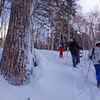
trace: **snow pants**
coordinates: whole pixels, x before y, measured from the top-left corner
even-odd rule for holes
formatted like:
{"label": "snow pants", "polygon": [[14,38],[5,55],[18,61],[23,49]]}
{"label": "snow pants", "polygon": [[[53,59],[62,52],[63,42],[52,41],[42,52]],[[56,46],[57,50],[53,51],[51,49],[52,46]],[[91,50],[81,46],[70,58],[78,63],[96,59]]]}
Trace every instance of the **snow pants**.
{"label": "snow pants", "polygon": [[99,83],[100,81],[100,65],[99,64],[95,64],[94,66],[96,71],[96,79]]}
{"label": "snow pants", "polygon": [[59,57],[62,58],[63,58],[63,53],[60,52]]}
{"label": "snow pants", "polygon": [[[79,58],[83,57],[79,55]],[[77,59],[75,55],[75,61]],[[80,59],[79,62],[77,63],[80,63]]]}
{"label": "snow pants", "polygon": [[[78,62],[80,62],[79,54],[75,55],[72,55],[72,58],[73,66],[77,66],[75,65],[78,64]],[[76,60],[75,58],[76,56]]]}

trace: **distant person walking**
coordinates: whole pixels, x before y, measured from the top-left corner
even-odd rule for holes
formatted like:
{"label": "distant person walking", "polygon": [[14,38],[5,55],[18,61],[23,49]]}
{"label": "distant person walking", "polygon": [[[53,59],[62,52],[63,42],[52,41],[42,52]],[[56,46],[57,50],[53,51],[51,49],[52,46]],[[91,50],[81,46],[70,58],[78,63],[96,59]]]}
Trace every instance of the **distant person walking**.
{"label": "distant person walking", "polygon": [[59,53],[60,51],[59,58],[63,58],[63,50],[65,49],[61,44],[60,47],[58,49]]}
{"label": "distant person walking", "polygon": [[96,73],[97,87],[99,87],[100,89],[100,41],[96,41],[95,43],[95,47],[92,49],[90,51],[88,55],[88,56],[93,62],[95,69]]}
{"label": "distant person walking", "polygon": [[[73,38],[73,42],[70,43],[69,48],[70,51],[72,56],[73,67],[77,67],[75,66],[79,63],[77,62],[80,62],[79,51],[80,49],[83,50],[83,48],[78,46],[80,45],[77,43],[75,38]],[[76,59],[75,60],[75,58],[76,58]]]}

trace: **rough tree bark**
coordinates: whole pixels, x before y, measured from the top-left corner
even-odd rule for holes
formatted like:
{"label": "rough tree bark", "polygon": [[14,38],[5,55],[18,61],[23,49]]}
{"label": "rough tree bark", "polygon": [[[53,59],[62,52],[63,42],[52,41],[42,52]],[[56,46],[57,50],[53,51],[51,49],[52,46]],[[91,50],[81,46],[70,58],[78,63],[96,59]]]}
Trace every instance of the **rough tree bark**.
{"label": "rough tree bark", "polygon": [[15,6],[15,4],[12,4],[11,8],[11,12],[9,25],[8,32],[6,38],[3,52],[1,62],[0,71],[1,69],[1,74],[3,74],[6,79],[7,79],[10,84],[15,85],[21,85],[29,83],[30,79],[30,72],[31,70],[30,65],[32,62],[32,57],[29,57],[29,56],[32,52],[32,35],[30,31],[30,15],[32,11],[32,4],[34,0],[18,0],[18,2]]}

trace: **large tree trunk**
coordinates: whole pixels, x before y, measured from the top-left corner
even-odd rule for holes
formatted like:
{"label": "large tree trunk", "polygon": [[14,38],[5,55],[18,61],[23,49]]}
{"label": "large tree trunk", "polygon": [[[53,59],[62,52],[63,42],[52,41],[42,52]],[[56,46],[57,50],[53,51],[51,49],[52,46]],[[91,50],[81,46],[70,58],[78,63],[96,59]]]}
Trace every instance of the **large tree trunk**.
{"label": "large tree trunk", "polygon": [[10,84],[16,85],[20,85],[27,84],[30,80],[30,73],[31,69],[30,66],[32,62],[32,56],[29,57],[29,55],[32,55],[32,40],[33,42],[32,33],[30,31],[30,17],[32,5],[33,0],[19,0],[17,5],[12,4],[11,11],[9,26],[8,31],[6,38],[6,39],[3,52],[1,61],[1,65],[0,70],[1,70],[1,74],[3,74]]}

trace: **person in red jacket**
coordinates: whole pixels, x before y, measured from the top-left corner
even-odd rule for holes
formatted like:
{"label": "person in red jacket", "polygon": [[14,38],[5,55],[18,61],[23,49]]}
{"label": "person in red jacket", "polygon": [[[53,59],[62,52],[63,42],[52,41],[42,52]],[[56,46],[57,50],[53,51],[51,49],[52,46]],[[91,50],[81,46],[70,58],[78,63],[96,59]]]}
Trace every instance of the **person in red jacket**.
{"label": "person in red jacket", "polygon": [[59,57],[59,58],[63,58],[63,50],[65,49],[61,44],[59,49],[58,47],[58,51],[60,52]]}

